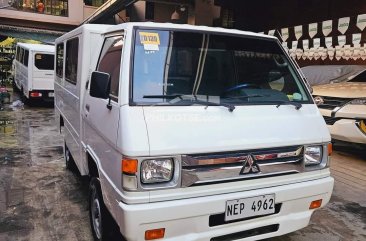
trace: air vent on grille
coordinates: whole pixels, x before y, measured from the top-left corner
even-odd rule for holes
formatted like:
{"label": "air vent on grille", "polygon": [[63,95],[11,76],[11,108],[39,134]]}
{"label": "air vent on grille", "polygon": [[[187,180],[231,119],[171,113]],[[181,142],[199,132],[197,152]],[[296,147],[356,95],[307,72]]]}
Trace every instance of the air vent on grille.
{"label": "air vent on grille", "polygon": [[352,99],[346,98],[342,98],[332,97],[322,96],[324,103],[320,104],[318,107],[322,109],[325,109],[332,110],[337,107],[340,107],[344,105]]}
{"label": "air vent on grille", "polygon": [[323,116],[324,119],[327,125],[332,125],[337,121],[341,119],[336,117],[331,117]]}

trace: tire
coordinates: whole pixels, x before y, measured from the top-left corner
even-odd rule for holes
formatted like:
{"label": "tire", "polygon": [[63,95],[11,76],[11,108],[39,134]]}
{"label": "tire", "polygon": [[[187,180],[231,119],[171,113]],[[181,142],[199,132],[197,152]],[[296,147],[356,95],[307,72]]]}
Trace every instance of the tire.
{"label": "tire", "polygon": [[74,160],[65,142],[64,146],[65,144],[65,149],[64,156],[66,169],[71,171],[74,172],[75,172],[77,168]]}
{"label": "tire", "polygon": [[90,223],[92,231],[93,236],[95,241],[105,241],[110,240],[109,235],[110,237],[110,233],[109,226],[110,228],[111,219],[110,215],[107,210],[103,201],[100,183],[99,178],[93,176],[90,181],[89,190],[89,211]]}

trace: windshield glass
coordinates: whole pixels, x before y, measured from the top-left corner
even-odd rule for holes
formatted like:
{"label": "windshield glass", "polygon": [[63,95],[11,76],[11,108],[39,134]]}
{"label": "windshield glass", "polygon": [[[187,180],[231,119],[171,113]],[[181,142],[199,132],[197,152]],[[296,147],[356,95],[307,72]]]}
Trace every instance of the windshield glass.
{"label": "windshield glass", "polygon": [[189,101],[196,100],[219,103],[227,103],[236,105],[253,104],[259,104],[265,102],[287,101],[308,102],[309,96],[276,40],[266,39],[191,32],[160,30],[148,30],[137,30],[135,38],[134,61],[132,87],[133,102],[139,104],[188,104],[185,97],[190,96]]}

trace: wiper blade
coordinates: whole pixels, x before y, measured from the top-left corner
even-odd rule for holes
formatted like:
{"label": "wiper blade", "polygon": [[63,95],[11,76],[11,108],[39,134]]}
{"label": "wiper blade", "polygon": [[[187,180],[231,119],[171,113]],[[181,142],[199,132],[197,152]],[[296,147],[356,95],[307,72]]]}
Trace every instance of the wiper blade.
{"label": "wiper blade", "polygon": [[185,95],[181,94],[172,94],[170,95],[144,95],[143,98],[152,98],[150,99],[157,98],[164,98],[169,99],[180,98]]}
{"label": "wiper blade", "polygon": [[206,107],[210,105],[217,106],[223,106],[227,108],[232,113],[235,108],[235,106],[230,104],[224,103],[218,103],[204,100],[194,99],[194,102],[193,103],[203,104],[207,106]]}
{"label": "wiper blade", "polygon": [[239,99],[246,98],[246,99],[258,97],[268,97],[271,95],[263,95],[255,94],[253,95],[248,95],[238,96],[234,96],[222,97],[225,99]]}
{"label": "wiper blade", "polygon": [[301,108],[302,108],[302,104],[298,102],[288,101],[282,100],[280,100],[276,101],[272,101],[278,105],[275,107],[279,108],[282,105],[287,104],[295,106],[295,109],[298,110]]}
{"label": "wiper blade", "polygon": [[[227,108],[231,113],[235,108],[235,106],[230,104],[224,103],[219,103],[213,102],[206,100],[201,100],[197,98],[198,97],[194,95],[176,94],[173,94],[169,95],[144,95],[143,98],[159,98],[172,99],[179,98],[179,99],[184,101],[185,100],[189,101],[193,103],[201,104],[209,106],[209,105],[218,106],[223,106]],[[182,97],[190,97],[186,99],[185,99]]]}

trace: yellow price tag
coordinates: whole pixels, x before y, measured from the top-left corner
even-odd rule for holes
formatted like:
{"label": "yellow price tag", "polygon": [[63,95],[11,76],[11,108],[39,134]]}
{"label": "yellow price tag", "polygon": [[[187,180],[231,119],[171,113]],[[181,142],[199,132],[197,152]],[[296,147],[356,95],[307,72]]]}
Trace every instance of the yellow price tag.
{"label": "yellow price tag", "polygon": [[140,40],[141,44],[146,45],[160,45],[159,33],[143,32],[139,32],[140,38]]}

